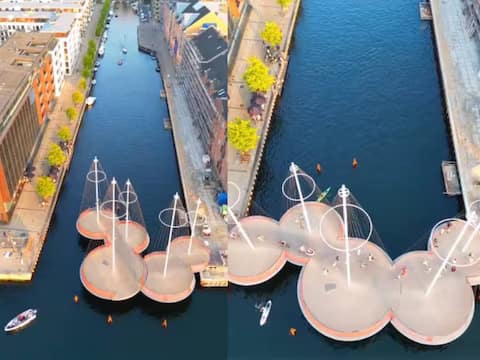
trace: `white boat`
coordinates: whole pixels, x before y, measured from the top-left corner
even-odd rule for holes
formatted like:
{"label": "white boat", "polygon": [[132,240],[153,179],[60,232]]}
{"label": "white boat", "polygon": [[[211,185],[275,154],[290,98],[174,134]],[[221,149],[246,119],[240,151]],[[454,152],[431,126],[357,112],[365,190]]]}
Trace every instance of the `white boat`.
{"label": "white boat", "polygon": [[268,300],[265,306],[261,308],[262,316],[261,314],[260,322],[260,326],[264,326],[268,319],[272,304],[271,300]]}
{"label": "white boat", "polygon": [[114,11],[112,10],[109,11],[109,16],[114,16]]}
{"label": "white boat", "polygon": [[88,97],[85,102],[87,106],[91,106],[95,103],[96,99],[96,97]]}
{"label": "white boat", "polygon": [[98,51],[98,56],[100,56],[100,57],[104,55],[105,51],[103,44],[102,47],[101,45]]}
{"label": "white boat", "polygon": [[124,46],[124,48],[122,48],[122,52],[125,54],[127,54],[127,50]]}
{"label": "white boat", "polygon": [[36,319],[37,314],[37,310],[35,309],[28,309],[17,316],[8,322],[8,324],[4,327],[4,331],[7,332],[12,332],[20,329],[24,327]]}
{"label": "white boat", "polygon": [[96,79],[93,79],[91,82],[92,85],[96,85]]}

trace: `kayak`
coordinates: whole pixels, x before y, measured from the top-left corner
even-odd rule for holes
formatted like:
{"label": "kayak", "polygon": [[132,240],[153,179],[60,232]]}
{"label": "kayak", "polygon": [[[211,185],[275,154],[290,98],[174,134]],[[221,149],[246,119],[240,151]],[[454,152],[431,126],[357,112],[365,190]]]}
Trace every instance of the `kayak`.
{"label": "kayak", "polygon": [[319,202],[323,201],[326,197],[330,191],[331,189],[331,187],[328,187],[325,191],[321,192],[317,200]]}
{"label": "kayak", "polygon": [[263,308],[261,310],[262,314],[260,320],[260,326],[264,326],[267,321],[270,311],[272,303],[270,299]]}
{"label": "kayak", "polygon": [[28,309],[17,316],[8,322],[8,324],[4,327],[5,332],[12,332],[20,329],[24,327],[36,319],[37,314],[37,310],[35,309]]}

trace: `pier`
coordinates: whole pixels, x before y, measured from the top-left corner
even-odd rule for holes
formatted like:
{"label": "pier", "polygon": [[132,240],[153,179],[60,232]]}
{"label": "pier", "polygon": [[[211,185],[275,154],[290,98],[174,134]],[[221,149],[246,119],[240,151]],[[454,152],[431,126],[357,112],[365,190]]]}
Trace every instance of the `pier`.
{"label": "pier", "polygon": [[[227,226],[218,210],[215,189],[203,183],[203,164],[202,160],[203,150],[197,137],[192,135],[197,132],[194,126],[194,121],[184,97],[183,91],[177,80],[177,75],[170,56],[168,47],[159,24],[144,23],[139,25],[137,34],[139,50],[145,52],[156,55],[160,67],[172,130],[179,169],[187,211],[191,212],[195,210],[197,199],[201,199],[203,211],[211,229],[211,234],[208,240],[211,251],[210,266],[216,266],[212,262],[216,255],[227,249]],[[221,267],[214,271],[205,270],[201,274],[202,284],[209,284],[214,283],[220,286],[227,286],[227,274],[226,267]]]}
{"label": "pier", "polygon": [[[11,221],[7,224],[0,224],[0,281],[30,281],[35,271],[55,210],[61,191],[62,186],[69,168],[74,152],[74,147],[86,107],[84,102],[78,110],[78,116],[73,124],[66,119],[65,111],[72,103],[72,93],[76,90],[78,81],[81,77],[79,69],[82,65],[82,59],[87,50],[88,39],[94,38],[95,30],[100,14],[102,4],[96,4],[86,33],[82,40],[83,44],[79,55],[74,74],[65,78],[64,86],[60,96],[56,100],[55,108],[49,114],[49,120],[38,146],[38,150],[31,162],[36,168],[37,174],[31,183],[25,183],[18,200]],[[72,130],[72,149],[68,154],[66,163],[61,168],[56,185],[56,191],[54,195],[46,206],[41,206],[41,200],[35,190],[36,177],[47,173],[48,164],[46,158],[51,142],[57,142],[57,134],[58,128],[63,125],[68,125]],[[85,99],[88,95],[91,85],[89,81],[85,93]]]}
{"label": "pier", "polygon": [[477,174],[480,156],[480,98],[480,87],[478,75],[480,68],[478,52],[478,46],[470,36],[467,30],[468,21],[463,12],[463,1],[449,1],[431,0],[430,4],[432,12],[433,24],[448,116],[455,153],[462,194],[468,218],[470,214],[469,205],[480,198],[480,193],[478,185],[480,179]]}
{"label": "pier", "polygon": [[427,250],[407,252],[393,261],[383,248],[376,244],[382,242],[375,233],[372,221],[367,212],[360,207],[348,189],[342,185],[331,205],[326,202],[308,201],[298,191],[300,202],[287,210],[278,221],[262,216],[249,216],[237,221],[230,234],[229,257],[229,280],[237,285],[252,286],[266,282],[276,275],[288,261],[301,267],[297,288],[297,295],[300,308],[308,323],[320,333],[332,339],[349,342],[363,340],[377,333],[390,323],[404,336],[415,342],[427,345],[441,345],[454,341],[466,331],[472,321],[475,309],[474,294],[471,287],[480,284],[480,223],[451,218],[442,220],[433,226],[429,237]]}
{"label": "pier", "polygon": [[249,162],[242,161],[239,153],[229,145],[228,154],[229,205],[237,216],[242,217],[248,213],[257,177],[269,131],[276,102],[280,96],[288,65],[288,54],[300,5],[300,0],[294,0],[285,13],[275,0],[256,0],[248,12],[242,34],[237,34],[239,44],[236,54],[229,64],[229,98],[228,109],[229,119],[233,121],[236,117],[245,118],[249,115],[246,112],[251,94],[248,90],[242,77],[245,70],[248,58],[255,56],[263,60],[265,53],[265,49],[261,37],[261,32],[266,21],[276,21],[283,32],[283,40],[280,46],[282,55],[279,63],[270,66],[270,73],[275,76],[276,80],[272,90],[267,94],[267,99],[261,122],[253,122],[260,136],[257,146],[252,152]]}
{"label": "pier", "polygon": [[456,163],[452,161],[442,161],[442,171],[444,179],[445,187],[445,194],[451,196],[460,195],[461,192]]}
{"label": "pier", "polygon": [[420,15],[421,20],[432,20],[432,15],[430,5],[430,3],[426,1],[423,1],[419,3],[419,7]]}

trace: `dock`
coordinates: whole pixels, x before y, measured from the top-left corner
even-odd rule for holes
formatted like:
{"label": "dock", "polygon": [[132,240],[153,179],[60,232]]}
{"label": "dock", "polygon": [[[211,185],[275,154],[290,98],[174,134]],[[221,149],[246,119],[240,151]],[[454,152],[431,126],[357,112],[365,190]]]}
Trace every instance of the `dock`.
{"label": "dock", "polygon": [[430,0],[435,39],[449,123],[462,195],[468,220],[471,210],[471,204],[480,199],[479,179],[471,175],[478,169],[480,154],[480,105],[480,84],[478,80],[478,74],[480,67],[480,60],[477,43],[470,35],[468,31],[470,19],[466,16],[464,1],[454,1]]}
{"label": "dock", "polygon": [[419,7],[420,15],[421,20],[432,20],[432,14],[430,4],[430,2],[424,1],[423,1],[419,3]]}
{"label": "dock", "polygon": [[455,161],[442,161],[442,170],[445,186],[445,194],[451,196],[461,195],[460,183],[459,181],[457,167]]}
{"label": "dock", "polygon": [[216,192],[214,187],[206,185],[203,180],[203,165],[202,156],[204,152],[196,134],[193,117],[189,110],[181,85],[177,79],[177,75],[163,33],[159,24],[141,23],[137,29],[138,46],[139,50],[156,56],[160,67],[160,74],[163,82],[165,95],[177,158],[182,187],[187,211],[191,213],[195,211],[197,198],[202,200],[202,210],[206,215],[212,233],[208,240],[211,254],[208,268],[199,274],[205,286],[228,286],[227,271],[211,270],[218,265],[215,260],[227,247],[227,227],[223,218],[219,212],[216,200]]}
{"label": "dock", "polygon": [[228,268],[225,266],[209,265],[204,271],[200,272],[200,285],[203,287],[228,287]]}

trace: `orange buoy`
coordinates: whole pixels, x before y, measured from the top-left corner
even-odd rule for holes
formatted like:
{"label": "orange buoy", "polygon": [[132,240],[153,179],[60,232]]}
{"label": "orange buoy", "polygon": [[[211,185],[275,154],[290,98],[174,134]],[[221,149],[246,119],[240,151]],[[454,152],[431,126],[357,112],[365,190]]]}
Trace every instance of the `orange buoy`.
{"label": "orange buoy", "polygon": [[79,299],[77,295],[75,295],[74,298],[73,297],[75,303],[78,303],[79,301]]}
{"label": "orange buoy", "polygon": [[353,158],[352,162],[352,166],[353,168],[357,168],[358,166],[358,162],[356,158]]}
{"label": "orange buoy", "polygon": [[316,169],[317,173],[321,173],[322,171],[321,165],[318,163],[317,162]]}
{"label": "orange buoy", "polygon": [[166,329],[168,325],[167,321],[165,318],[162,322],[162,327]]}
{"label": "orange buoy", "polygon": [[296,336],[297,331],[296,328],[290,328],[289,332],[290,336]]}
{"label": "orange buoy", "polygon": [[114,323],[113,322],[113,319],[111,315],[108,315],[107,319],[107,323],[110,324]]}

